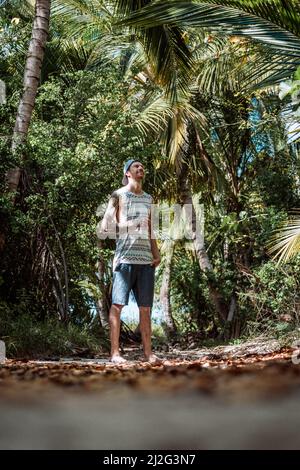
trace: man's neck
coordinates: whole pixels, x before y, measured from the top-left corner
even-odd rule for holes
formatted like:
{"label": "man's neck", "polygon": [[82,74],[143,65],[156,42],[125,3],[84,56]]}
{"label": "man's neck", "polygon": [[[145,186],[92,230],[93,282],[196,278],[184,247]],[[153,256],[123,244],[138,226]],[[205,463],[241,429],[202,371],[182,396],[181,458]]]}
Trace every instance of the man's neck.
{"label": "man's neck", "polygon": [[128,191],[138,194],[141,194],[143,192],[142,187],[142,183],[138,181],[132,181],[128,183],[127,187]]}

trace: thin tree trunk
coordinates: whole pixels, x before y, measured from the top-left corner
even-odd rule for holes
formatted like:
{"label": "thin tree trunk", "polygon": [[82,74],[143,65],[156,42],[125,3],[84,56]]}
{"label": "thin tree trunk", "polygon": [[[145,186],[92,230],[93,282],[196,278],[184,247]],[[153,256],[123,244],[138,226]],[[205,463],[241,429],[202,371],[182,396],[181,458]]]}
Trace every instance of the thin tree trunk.
{"label": "thin tree trunk", "polygon": [[99,299],[97,300],[96,305],[97,310],[99,317],[101,325],[105,330],[109,330],[109,317],[110,303],[109,286],[106,285],[104,278],[106,269],[105,262],[103,258],[101,253],[101,249],[103,245],[101,241],[98,241],[99,253],[98,267],[99,279],[99,283],[101,295]]}
{"label": "thin tree trunk", "polygon": [[105,301],[103,301],[102,297],[96,300],[96,308],[99,318],[100,324],[103,329],[108,331],[109,329],[108,313],[106,310],[105,305]]}
{"label": "thin tree trunk", "polygon": [[[40,80],[42,63],[43,63],[44,53],[49,31],[49,24],[51,0],[36,0],[35,9],[35,16],[33,24],[32,34],[29,46],[25,67],[23,83],[23,92],[19,104],[12,138],[11,151],[15,152],[18,146],[26,142],[29,127],[35,103],[36,95]],[[8,192],[16,193],[20,180],[21,170],[20,166],[9,170],[6,174],[7,188]],[[12,197],[13,203],[15,200],[15,193]]]}
{"label": "thin tree trunk", "polygon": [[55,298],[57,302],[58,312],[59,319],[62,323],[64,319],[64,309],[60,298],[57,292],[55,285],[53,283],[52,287],[52,291]]}
{"label": "thin tree trunk", "polygon": [[176,326],[173,318],[172,313],[170,298],[171,275],[172,261],[174,249],[175,241],[170,241],[165,259],[164,268],[160,293],[160,300],[162,307],[164,320],[162,325],[168,338],[176,333]]}
{"label": "thin tree trunk", "polygon": [[228,314],[227,321],[227,322],[231,322],[233,319],[236,308],[236,297],[234,293],[231,297],[231,300]]}
{"label": "thin tree trunk", "polygon": [[45,243],[49,253],[56,280],[59,288],[60,296],[59,295],[55,286],[54,281],[52,287],[52,291],[57,302],[57,304],[59,311],[59,316],[61,321],[66,321],[67,317],[66,311],[65,310],[66,304],[65,295],[63,287],[57,267],[56,259],[47,241],[45,241]]}
{"label": "thin tree trunk", "polygon": [[63,308],[64,306],[64,322],[67,322],[69,318],[69,279],[66,260],[64,251],[58,232],[51,216],[49,217],[54,229],[56,238],[58,243],[61,255],[64,273],[65,287],[65,293],[62,299],[64,299]]}
{"label": "thin tree trunk", "polygon": [[192,240],[196,256],[198,260],[200,268],[203,272],[207,273],[207,279],[209,290],[211,300],[221,321],[226,322],[228,314],[228,308],[216,284],[212,265],[209,259],[204,242],[204,236],[200,237],[197,231],[196,216],[195,208],[192,197],[191,184],[189,180],[189,168],[186,160],[190,153],[194,152],[196,147],[195,145],[196,137],[192,135],[193,129],[188,124],[186,134],[187,136],[185,146],[182,150],[183,157],[177,170],[178,185],[180,202],[183,206],[184,211],[188,211],[185,205],[189,205],[191,212],[186,216],[187,229],[192,236]]}

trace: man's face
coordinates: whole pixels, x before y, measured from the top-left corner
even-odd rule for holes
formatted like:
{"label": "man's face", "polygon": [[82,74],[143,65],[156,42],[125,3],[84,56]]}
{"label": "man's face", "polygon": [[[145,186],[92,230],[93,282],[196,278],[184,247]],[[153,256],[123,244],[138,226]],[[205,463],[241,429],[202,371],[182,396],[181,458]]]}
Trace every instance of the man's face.
{"label": "man's face", "polygon": [[130,176],[135,180],[141,181],[144,177],[145,171],[144,172],[144,167],[141,162],[136,161],[138,162],[133,162],[129,169],[126,173],[127,176]]}

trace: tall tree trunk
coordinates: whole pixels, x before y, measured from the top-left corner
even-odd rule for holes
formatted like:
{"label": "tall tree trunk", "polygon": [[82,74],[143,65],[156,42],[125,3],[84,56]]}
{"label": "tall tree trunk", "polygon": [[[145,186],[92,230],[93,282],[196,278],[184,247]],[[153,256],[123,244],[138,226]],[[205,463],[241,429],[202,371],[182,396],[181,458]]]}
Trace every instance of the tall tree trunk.
{"label": "tall tree trunk", "polygon": [[[24,144],[26,141],[29,127],[35,103],[38,86],[40,81],[41,71],[44,55],[45,48],[49,32],[49,25],[51,0],[36,0],[35,7],[35,16],[33,24],[32,34],[29,46],[25,67],[23,83],[23,92],[19,104],[12,139],[11,149],[14,153],[20,144]],[[12,200],[15,201],[15,193],[18,187],[20,179],[21,171],[20,166],[9,170],[6,175],[7,188],[8,192],[12,192]]]}
{"label": "tall tree trunk", "polygon": [[170,298],[171,272],[173,255],[175,242],[172,239],[169,243],[165,258],[165,262],[160,293],[160,301],[162,306],[163,314],[163,321],[162,325],[164,329],[166,336],[170,337],[176,333],[176,326],[173,318],[172,313]]}
{"label": "tall tree trunk", "polygon": [[103,245],[102,241],[98,241],[99,252],[98,267],[99,279],[99,283],[101,295],[96,302],[96,306],[99,317],[100,323],[104,330],[109,330],[109,312],[111,303],[110,296],[110,286],[105,283],[105,275],[106,267],[105,262],[101,253],[101,249]]}
{"label": "tall tree trunk", "polygon": [[64,280],[64,287],[62,299],[63,299],[63,320],[66,324],[67,323],[69,319],[69,278],[67,266],[65,253],[63,247],[60,237],[53,220],[51,216],[49,218],[51,222],[55,232],[55,236],[57,240],[59,248],[61,255],[62,264],[63,268]]}
{"label": "tall tree trunk", "polygon": [[180,203],[183,205],[184,211],[186,211],[185,205],[189,205],[191,212],[187,214],[186,221],[187,225],[187,229],[192,236],[192,241],[197,259],[201,270],[207,274],[207,279],[210,297],[213,304],[220,319],[223,323],[226,322],[228,314],[228,307],[221,294],[216,283],[214,271],[206,250],[204,242],[204,237],[199,237],[197,230],[195,205],[194,207],[192,196],[191,184],[189,180],[189,167],[186,159],[196,150],[196,138],[193,127],[189,124],[186,130],[186,139],[185,148],[182,148],[182,157],[180,160],[180,164],[177,169],[178,186]]}

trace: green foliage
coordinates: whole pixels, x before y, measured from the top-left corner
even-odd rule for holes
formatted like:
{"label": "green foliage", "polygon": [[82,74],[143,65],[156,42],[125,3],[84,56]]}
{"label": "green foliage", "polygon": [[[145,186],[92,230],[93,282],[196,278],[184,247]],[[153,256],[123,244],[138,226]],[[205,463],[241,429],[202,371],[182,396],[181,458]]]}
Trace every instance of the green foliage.
{"label": "green foliage", "polygon": [[249,286],[247,290],[239,293],[239,298],[241,314],[247,318],[245,324],[244,335],[250,335],[264,333],[277,336],[295,329],[299,326],[300,319],[299,315],[300,297],[299,281],[300,269],[300,256],[298,258],[282,267],[278,267],[275,262],[270,261],[255,269],[249,278]]}
{"label": "green foliage", "polygon": [[77,326],[71,323],[65,325],[53,318],[48,318],[39,322],[35,312],[30,310],[28,303],[23,300],[13,308],[2,300],[0,303],[0,339],[6,343],[7,357],[42,357],[73,356],[77,354],[78,350],[86,350],[85,354],[93,355],[102,351],[106,344],[106,338],[95,332],[91,325]]}
{"label": "green foliage", "polygon": [[196,332],[200,330],[202,337],[209,335],[214,326],[214,313],[210,305],[208,289],[205,277],[201,272],[198,263],[192,251],[185,252],[184,247],[179,245],[175,250],[173,259],[171,289],[171,301],[173,316],[180,333],[184,335],[190,332]]}
{"label": "green foliage", "polygon": [[[260,44],[267,52],[262,65],[262,69],[265,73],[266,79],[262,81],[263,85],[276,83],[291,76],[295,69],[299,64],[300,39],[299,34],[299,3],[295,0],[290,0],[285,2],[269,0],[263,2],[239,0],[205,0],[196,2],[151,2],[145,6],[132,12],[124,22],[128,26],[146,29],[161,26],[175,25],[181,27],[188,27],[205,29],[217,35],[241,36],[241,38],[250,39],[256,44]],[[274,60],[274,65],[269,63]]]}
{"label": "green foliage", "polygon": [[[87,318],[93,302],[83,289],[78,288],[78,279],[96,283],[95,271],[99,253],[97,246],[96,227],[99,220],[97,209],[100,204],[106,204],[109,194],[121,184],[123,162],[134,154],[146,162],[152,151],[151,145],[146,151],[142,149],[132,125],[132,113],[120,107],[120,103],[125,103],[127,85],[120,80],[118,70],[113,66],[106,70],[105,76],[98,72],[78,72],[51,79],[40,87],[34,116],[30,130],[29,139],[26,149],[26,165],[24,172],[30,176],[23,191],[22,207],[17,206],[13,208],[3,195],[2,212],[8,216],[9,231],[3,269],[8,266],[18,236],[20,240],[28,237],[33,249],[38,249],[34,241],[37,233],[41,237],[62,265],[60,243],[67,261],[70,299],[72,315]],[[21,286],[27,286],[27,281],[19,276],[13,278],[11,289],[16,293]],[[44,275],[48,284],[54,273],[49,270],[43,274],[40,270],[36,274],[39,283]],[[55,304],[49,304],[46,310],[53,311]],[[14,165],[7,152],[7,160],[10,166]],[[108,256],[112,256],[112,249],[108,250]],[[2,167],[3,174],[9,165]],[[49,251],[46,244],[42,251]],[[20,257],[24,259],[24,247]],[[27,269],[25,265],[21,269]]]}
{"label": "green foliage", "polygon": [[[40,354],[68,354],[71,349],[70,343],[95,350],[97,344],[106,345],[106,337],[98,336],[95,303],[105,290],[109,292],[114,241],[108,240],[100,247],[95,233],[100,213],[112,191],[121,186],[123,162],[132,157],[142,160],[147,171],[145,188],[160,202],[167,200],[178,201],[180,159],[185,137],[190,138],[187,153],[187,182],[205,207],[205,244],[213,269],[203,274],[190,243],[177,243],[172,262],[171,301],[174,318],[180,335],[194,334],[203,341],[215,340],[224,330],[214,308],[209,288],[213,284],[228,307],[234,295],[237,299],[234,321],[239,322],[244,334],[270,332],[281,335],[298,326],[299,262],[278,269],[267,256],[266,245],[273,230],[279,226],[291,208],[299,205],[299,150],[295,138],[291,143],[288,113],[294,119],[298,114],[299,69],[278,98],[276,90],[253,91],[253,86],[277,82],[292,76],[299,56],[287,59],[287,51],[299,49],[298,16],[285,14],[281,1],[278,15],[269,1],[264,9],[255,2],[229,1],[179,5],[171,5],[167,17],[182,21],[184,11],[195,11],[195,26],[207,20],[214,34],[183,25],[184,35],[166,37],[164,27],[140,33],[139,26],[149,21],[140,10],[135,17],[135,36],[112,31],[106,8],[99,2],[103,16],[99,17],[85,1],[56,3],[39,88],[26,145],[12,155],[10,145],[22,84],[24,64],[32,25],[32,10],[23,2],[7,2],[0,19],[0,78],[7,83],[7,103],[0,106],[0,205],[0,245],[5,240],[0,269],[0,333],[7,343],[9,355]],[[15,205],[5,191],[4,176],[8,170],[22,164],[22,174]],[[84,23],[84,36],[78,34],[83,28],[77,6],[84,4],[88,10],[89,26]],[[247,42],[263,24],[263,33],[259,39],[264,45],[263,49]],[[165,340],[160,325],[154,325],[155,346],[163,346]],[[170,95],[183,92],[176,108],[168,99],[169,86],[175,87]],[[118,16],[132,11],[132,4],[118,2]],[[65,322],[59,322],[59,302],[67,309]],[[104,266],[103,283],[99,283],[98,261],[101,257]],[[173,149],[175,168],[168,163],[167,146]],[[157,295],[162,277],[163,263],[158,271]],[[220,26],[230,35],[229,39],[220,34]],[[164,6],[155,4],[144,10],[159,9]],[[251,28],[240,29],[240,19]],[[231,34],[246,35],[246,39],[237,39]],[[143,48],[141,39],[148,38],[150,42]],[[168,32],[182,31],[177,27],[169,27]]]}

